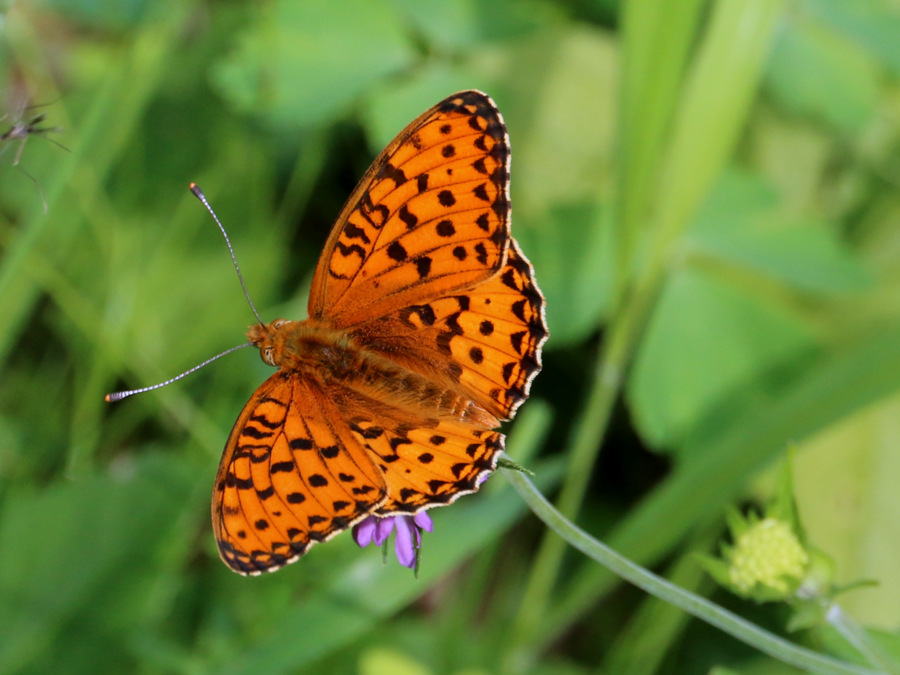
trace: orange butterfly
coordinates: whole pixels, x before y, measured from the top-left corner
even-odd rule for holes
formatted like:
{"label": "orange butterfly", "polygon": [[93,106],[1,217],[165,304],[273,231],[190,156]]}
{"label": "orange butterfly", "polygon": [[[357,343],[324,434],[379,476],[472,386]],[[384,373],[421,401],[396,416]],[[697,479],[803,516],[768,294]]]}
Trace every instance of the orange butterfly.
{"label": "orange butterfly", "polygon": [[238,573],[254,575],[279,568],[298,559],[307,549],[370,516],[413,515],[476,490],[481,480],[495,467],[505,439],[495,428],[515,415],[541,366],[540,350],[548,336],[543,297],[534,280],[532,267],[510,235],[509,141],[502,117],[489,97],[474,90],[452,95],[416,119],[394,139],[369,168],[338,217],[314,273],[306,320],[253,325],[247,335],[266,363],[280,369],[259,387],[243,410],[230,435],[218,471],[212,499],[213,528],[222,560]]}

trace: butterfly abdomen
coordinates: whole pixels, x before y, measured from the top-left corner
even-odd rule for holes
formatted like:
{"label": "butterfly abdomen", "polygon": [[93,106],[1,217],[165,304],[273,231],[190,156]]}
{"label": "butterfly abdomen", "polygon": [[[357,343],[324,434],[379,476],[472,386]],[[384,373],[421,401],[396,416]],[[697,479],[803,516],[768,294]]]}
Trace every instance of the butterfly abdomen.
{"label": "butterfly abdomen", "polygon": [[486,428],[498,427],[498,421],[465,395],[441,385],[416,372],[411,371],[370,352],[360,351],[351,369],[344,373],[335,373],[336,378],[340,378],[346,388],[372,399],[390,404],[421,418],[451,419]]}

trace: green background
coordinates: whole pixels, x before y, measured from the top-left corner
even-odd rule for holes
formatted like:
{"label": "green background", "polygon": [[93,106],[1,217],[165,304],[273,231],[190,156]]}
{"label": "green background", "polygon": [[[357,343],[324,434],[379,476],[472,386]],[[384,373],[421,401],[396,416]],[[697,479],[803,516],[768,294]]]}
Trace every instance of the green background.
{"label": "green background", "polygon": [[[223,444],[242,405],[270,370],[249,350],[230,356],[175,385],[110,406],[105,392],[160,382],[241,341],[251,319],[221,237],[186,185],[200,184],[229,231],[251,294],[264,319],[304,317],[311,271],[340,206],[377,152],[413,117],[456,90],[476,87],[492,95],[511,135],[513,228],[546,296],[551,335],[533,395],[509,430],[509,455],[533,469],[545,493],[567,492],[581,526],[640,562],[772,629],[783,630],[785,609],[752,605],[715,590],[692,554],[717,551],[726,506],[766,501],[769,470],[796,442],[794,472],[800,513],[811,541],[835,559],[837,584],[876,578],[882,586],[842,596],[842,606],[891,643],[900,622],[900,452],[900,7],[889,0],[565,0],[378,0],[238,2],[44,0],[0,3],[0,132],[42,113],[47,131],[0,147],[0,672],[277,673],[705,673],[718,664],[742,673],[794,672],[616,581],[573,551],[555,559],[538,523],[499,475],[478,494],[434,513],[435,533],[426,535],[419,578],[342,535],[278,574],[242,579],[219,562],[209,525],[209,493]],[[826,629],[791,635],[792,639],[843,655]]]}

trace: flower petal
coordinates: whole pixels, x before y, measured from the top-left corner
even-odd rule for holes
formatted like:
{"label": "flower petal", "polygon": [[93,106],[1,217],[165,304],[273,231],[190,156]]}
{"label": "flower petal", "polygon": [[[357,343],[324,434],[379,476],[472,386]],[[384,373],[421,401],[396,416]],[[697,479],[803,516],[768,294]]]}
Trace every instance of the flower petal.
{"label": "flower petal", "polygon": [[352,531],[354,539],[359,547],[366,547],[371,543],[376,532],[378,519],[374,516],[368,516],[353,527]]}
{"label": "flower petal", "polygon": [[416,560],[416,550],[418,547],[418,532],[409,516],[401,516],[396,518],[395,550],[398,561],[403,565],[409,568],[413,568]]}
{"label": "flower petal", "polygon": [[433,532],[433,522],[432,520],[426,511],[421,511],[414,516],[414,522],[417,527],[427,532]]}
{"label": "flower petal", "polygon": [[381,518],[375,517],[376,525],[373,540],[376,545],[381,546],[387,539],[393,530],[394,526],[395,517],[387,517]]}

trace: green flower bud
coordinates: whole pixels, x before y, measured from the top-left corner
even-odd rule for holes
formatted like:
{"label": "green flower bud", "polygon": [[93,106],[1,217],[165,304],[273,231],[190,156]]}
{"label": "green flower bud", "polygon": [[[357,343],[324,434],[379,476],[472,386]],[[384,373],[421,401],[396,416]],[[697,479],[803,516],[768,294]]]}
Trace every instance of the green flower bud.
{"label": "green flower bud", "polygon": [[784,521],[769,517],[752,524],[737,536],[734,546],[730,551],[729,580],[735,589],[747,595],[753,595],[754,589],[765,590],[787,597],[796,589],[807,573],[810,559],[790,525]]}

